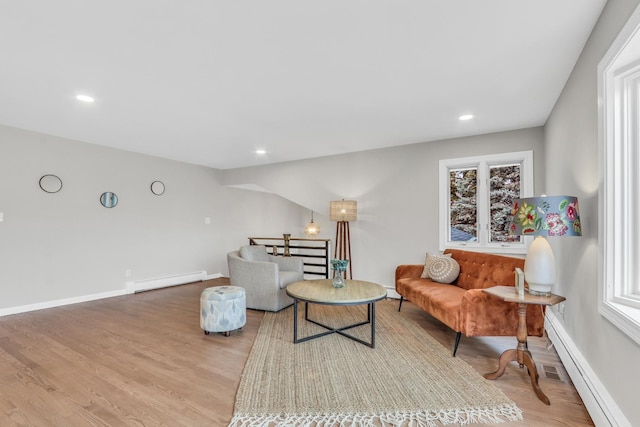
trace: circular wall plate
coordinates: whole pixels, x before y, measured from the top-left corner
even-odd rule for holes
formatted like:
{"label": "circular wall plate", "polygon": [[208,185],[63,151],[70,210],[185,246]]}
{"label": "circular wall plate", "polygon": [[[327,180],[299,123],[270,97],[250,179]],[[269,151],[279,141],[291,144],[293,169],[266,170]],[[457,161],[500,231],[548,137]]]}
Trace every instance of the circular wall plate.
{"label": "circular wall plate", "polygon": [[118,198],[116,194],[111,192],[104,192],[100,197],[100,203],[106,208],[112,208],[116,206],[118,202]]}
{"label": "circular wall plate", "polygon": [[162,195],[165,191],[165,186],[163,182],[159,181],[153,181],[151,185],[151,190],[153,194],[158,195]]}
{"label": "circular wall plate", "polygon": [[58,176],[47,174],[41,177],[39,181],[39,185],[42,190],[48,193],[55,193],[61,190],[62,186],[62,181]]}

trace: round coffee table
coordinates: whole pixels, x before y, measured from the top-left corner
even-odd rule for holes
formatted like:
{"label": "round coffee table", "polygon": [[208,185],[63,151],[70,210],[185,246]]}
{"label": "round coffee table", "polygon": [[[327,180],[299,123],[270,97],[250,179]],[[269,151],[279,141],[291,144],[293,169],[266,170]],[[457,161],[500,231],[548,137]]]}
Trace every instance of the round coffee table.
{"label": "round coffee table", "polygon": [[[387,297],[387,290],[382,286],[375,283],[357,280],[345,280],[345,286],[341,288],[333,288],[331,279],[322,279],[320,280],[308,280],[295,282],[287,286],[286,292],[294,301],[294,343],[299,343],[331,334],[336,333],[373,348],[375,347],[375,303]],[[309,318],[308,309],[309,303],[327,305],[342,306],[367,304],[367,320],[338,328],[334,328],[316,321]],[[328,331],[298,339],[298,301],[305,302],[305,320],[327,329]],[[371,341],[367,342],[343,331],[371,323]]]}

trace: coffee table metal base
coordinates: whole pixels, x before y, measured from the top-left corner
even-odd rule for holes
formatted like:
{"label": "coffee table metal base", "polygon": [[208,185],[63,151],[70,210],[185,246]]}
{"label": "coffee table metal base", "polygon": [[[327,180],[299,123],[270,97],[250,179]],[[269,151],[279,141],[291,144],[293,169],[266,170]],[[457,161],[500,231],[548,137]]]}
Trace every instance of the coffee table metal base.
{"label": "coffee table metal base", "polygon": [[[367,304],[367,320],[357,323],[337,328],[334,328],[309,318],[309,303],[305,301],[305,320],[326,329],[328,331],[301,338],[298,338],[298,300],[294,298],[294,343],[296,344],[336,333],[355,341],[375,349],[375,301]],[[359,338],[349,334],[343,331],[367,324],[371,324],[371,334],[370,343]]]}

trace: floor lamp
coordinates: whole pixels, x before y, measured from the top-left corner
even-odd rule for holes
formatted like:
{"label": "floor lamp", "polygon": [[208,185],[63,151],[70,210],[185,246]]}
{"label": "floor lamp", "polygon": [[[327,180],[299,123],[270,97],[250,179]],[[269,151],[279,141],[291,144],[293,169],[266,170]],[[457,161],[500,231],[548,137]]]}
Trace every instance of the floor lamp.
{"label": "floor lamp", "polygon": [[348,270],[349,273],[347,278],[352,279],[352,264],[350,238],[350,230],[349,225],[350,221],[356,221],[357,217],[357,201],[344,200],[330,201],[330,220],[337,222],[335,246],[334,255],[336,259],[349,259]]}

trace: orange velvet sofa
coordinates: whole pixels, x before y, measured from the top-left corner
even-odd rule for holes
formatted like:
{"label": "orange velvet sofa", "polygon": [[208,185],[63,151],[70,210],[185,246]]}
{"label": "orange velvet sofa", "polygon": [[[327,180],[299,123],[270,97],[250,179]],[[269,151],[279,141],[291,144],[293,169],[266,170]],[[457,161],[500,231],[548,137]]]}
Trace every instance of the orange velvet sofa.
{"label": "orange velvet sofa", "polygon": [[[399,312],[405,298],[452,329],[457,332],[453,352],[455,357],[462,333],[467,337],[478,336],[515,336],[518,322],[517,304],[503,301],[482,291],[482,289],[500,285],[505,286],[514,286],[515,268],[524,269],[524,259],[498,255],[461,250],[447,249],[444,253],[449,253],[459,264],[460,272],[456,280],[450,284],[444,284],[420,277],[423,270],[424,265],[398,265],[395,274],[395,288],[400,297]],[[544,332],[544,306],[529,305],[527,309],[527,330],[529,336],[542,336]]]}

